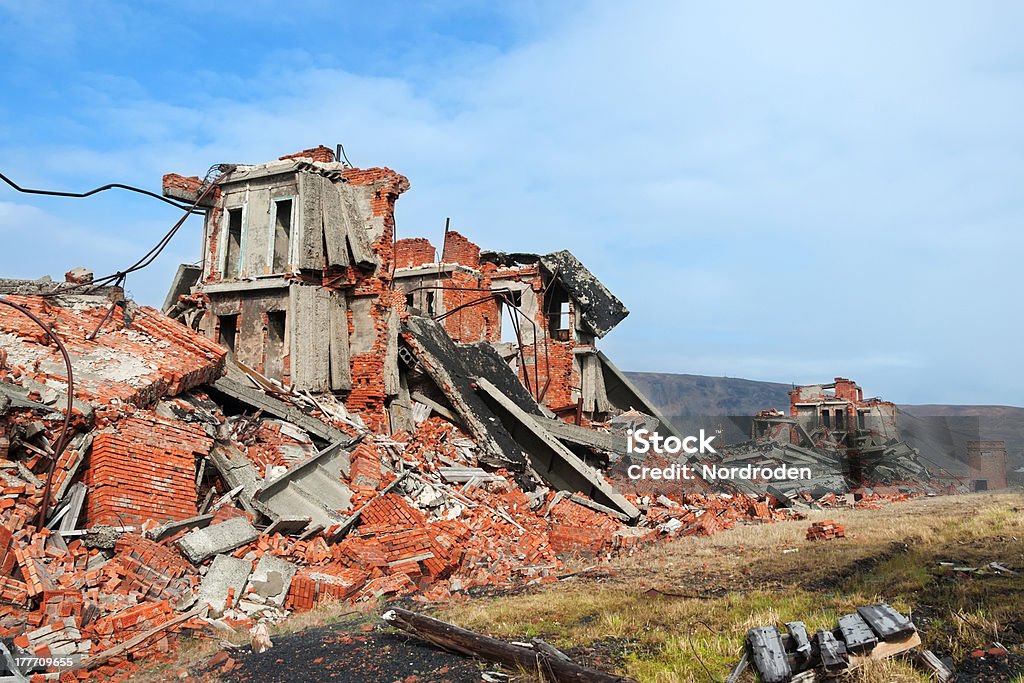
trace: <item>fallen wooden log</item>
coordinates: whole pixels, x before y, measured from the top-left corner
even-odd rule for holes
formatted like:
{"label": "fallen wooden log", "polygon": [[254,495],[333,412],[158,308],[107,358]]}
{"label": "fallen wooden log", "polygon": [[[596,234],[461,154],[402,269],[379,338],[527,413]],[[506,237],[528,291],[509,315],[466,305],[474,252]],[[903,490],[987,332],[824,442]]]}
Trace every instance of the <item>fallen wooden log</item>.
{"label": "fallen wooden log", "polygon": [[540,674],[546,680],[555,683],[637,683],[632,679],[619,676],[584,667],[531,648],[518,646],[493,638],[472,632],[442,621],[399,608],[391,608],[382,615],[382,619],[390,625],[415,635],[444,649],[500,664],[511,669],[519,669]]}
{"label": "fallen wooden log", "polygon": [[932,675],[940,683],[947,683],[954,679],[954,674],[945,664],[945,663],[929,650],[923,650],[917,653],[915,660],[918,664]]}

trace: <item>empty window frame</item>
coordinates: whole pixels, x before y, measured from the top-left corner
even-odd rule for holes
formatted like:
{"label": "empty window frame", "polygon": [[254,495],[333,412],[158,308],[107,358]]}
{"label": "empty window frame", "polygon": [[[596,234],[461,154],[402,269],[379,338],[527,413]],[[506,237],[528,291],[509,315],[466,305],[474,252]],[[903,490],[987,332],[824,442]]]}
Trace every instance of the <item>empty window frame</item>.
{"label": "empty window frame", "polygon": [[264,368],[264,373],[268,377],[279,382],[283,382],[284,370],[284,359],[287,354],[286,336],[287,316],[286,311],[269,311],[267,315],[267,325]]}
{"label": "empty window frame", "polygon": [[224,279],[235,279],[241,274],[244,216],[244,207],[228,208],[225,220],[223,257],[222,270]]}
{"label": "empty window frame", "polygon": [[831,429],[831,412],[827,409],[822,409],[820,414],[821,416],[821,424],[825,429]]}
{"label": "empty window frame", "polygon": [[272,201],[271,220],[271,252],[270,256],[271,272],[276,273],[288,272],[292,261],[291,256],[292,231],[294,210],[294,202],[292,197],[277,198]]}
{"label": "empty window frame", "polygon": [[518,342],[519,340],[516,334],[516,322],[521,329],[523,325],[530,325],[520,314],[519,310],[522,306],[522,291],[510,291],[504,293],[504,298],[499,300],[501,309],[500,336],[500,341],[505,342]]}
{"label": "empty window frame", "polygon": [[231,314],[218,316],[218,343],[229,351],[232,356],[235,354],[238,325],[238,314]]}
{"label": "empty window frame", "polygon": [[545,297],[545,313],[548,319],[548,330],[550,338],[562,341],[569,341],[571,337],[571,311],[568,293],[555,281],[550,285]]}

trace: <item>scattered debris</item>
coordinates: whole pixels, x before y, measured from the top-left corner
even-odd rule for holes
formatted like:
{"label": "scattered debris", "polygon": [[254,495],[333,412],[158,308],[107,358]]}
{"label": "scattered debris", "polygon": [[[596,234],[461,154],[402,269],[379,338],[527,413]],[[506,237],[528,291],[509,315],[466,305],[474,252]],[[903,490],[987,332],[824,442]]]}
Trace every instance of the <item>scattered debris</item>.
{"label": "scattered debris", "polygon": [[840,618],[836,629],[819,631],[810,639],[803,622],[786,623],[787,633],[782,633],[774,626],[755,627],[749,630],[746,637],[746,650],[728,680],[735,681],[747,666],[747,661],[751,662],[763,683],[782,683],[799,680],[815,680],[814,670],[830,674],[856,668],[868,660],[884,659],[908,652],[921,645],[921,638],[910,620],[886,604],[862,606],[855,612]]}
{"label": "scattered debris", "polygon": [[807,540],[828,540],[845,537],[845,526],[837,523],[832,520],[824,520],[826,521],[812,523],[807,530],[806,535]]}

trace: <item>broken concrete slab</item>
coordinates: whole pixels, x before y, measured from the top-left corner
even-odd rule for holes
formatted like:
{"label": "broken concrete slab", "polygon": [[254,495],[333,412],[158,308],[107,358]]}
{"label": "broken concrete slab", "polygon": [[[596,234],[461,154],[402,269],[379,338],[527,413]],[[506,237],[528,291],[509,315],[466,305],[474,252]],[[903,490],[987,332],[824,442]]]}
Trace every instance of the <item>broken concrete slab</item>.
{"label": "broken concrete slab", "polygon": [[173,309],[178,302],[180,296],[191,294],[191,289],[198,283],[202,273],[202,267],[194,264],[180,264],[174,277],[170,288],[161,309],[163,313],[170,315]]}
{"label": "broken concrete slab", "polygon": [[246,510],[255,511],[252,502],[252,498],[263,483],[256,468],[245,453],[231,441],[217,440],[211,449],[209,457],[214,466],[223,478],[229,488],[234,489],[241,485],[242,489],[239,495],[239,501]]}
{"label": "broken concrete slab", "polygon": [[685,438],[650,400],[618,369],[604,353],[598,350],[597,357],[600,361],[603,374],[604,384],[609,400],[621,410],[635,409],[654,417],[660,422],[658,429],[663,435],[673,435],[680,439]]}
{"label": "broken concrete slab", "polygon": [[492,409],[501,417],[505,426],[526,449],[531,465],[538,474],[558,489],[580,492],[602,504],[619,511],[630,520],[636,520],[641,512],[620,494],[593,468],[587,465],[576,455],[542,427],[534,417],[524,412],[491,383],[483,378],[478,378],[477,383]]}
{"label": "broken concrete slab", "polygon": [[235,558],[229,555],[217,554],[200,585],[198,593],[199,604],[209,605],[212,614],[223,614],[225,610],[234,606],[243,594],[248,579],[254,567],[249,559]]}
{"label": "broken concrete slab", "polygon": [[543,413],[536,401],[510,367],[501,357],[493,345],[486,341],[472,344],[459,344],[457,348],[463,364],[474,377],[484,377],[498,388],[524,412],[542,417]]}
{"label": "broken concrete slab", "polygon": [[420,365],[450,402],[454,410],[481,448],[480,461],[493,465],[522,469],[526,461],[526,455],[521,447],[472,387],[473,373],[462,361],[462,354],[441,326],[432,319],[411,315],[403,324],[403,337]]}
{"label": "broken concrete slab", "polygon": [[232,378],[225,376],[214,381],[212,388],[229,397],[247,404],[268,414],[292,423],[326,443],[333,443],[345,437],[342,431],[306,414],[292,405],[268,395],[260,389],[246,386]]}
{"label": "broken concrete slab", "polygon": [[214,514],[205,514],[186,519],[168,523],[147,532],[146,536],[152,540],[158,541],[171,536],[185,529],[195,529],[208,527],[212,522]]}
{"label": "broken concrete slab", "polygon": [[569,251],[563,250],[539,257],[541,266],[564,287],[576,304],[580,322],[597,337],[603,337],[628,315],[628,311],[621,301],[616,297]]}
{"label": "broken concrete slab", "polygon": [[298,568],[292,563],[269,554],[264,554],[259,560],[248,581],[246,593],[255,593],[267,604],[283,607],[286,598],[292,582]]}
{"label": "broken concrete slab", "polygon": [[187,533],[175,543],[190,562],[198,564],[215,555],[228,552],[253,541],[259,537],[259,533],[245,517],[238,517],[201,529],[195,529]]}
{"label": "broken concrete slab", "polygon": [[343,513],[351,508],[352,491],[341,479],[343,471],[348,471],[350,464],[350,449],[358,439],[344,437],[311,458],[294,465],[282,474],[270,480],[257,490],[252,500],[252,504],[274,521],[284,518],[309,520],[307,530],[313,527],[327,528],[344,523],[347,518]]}

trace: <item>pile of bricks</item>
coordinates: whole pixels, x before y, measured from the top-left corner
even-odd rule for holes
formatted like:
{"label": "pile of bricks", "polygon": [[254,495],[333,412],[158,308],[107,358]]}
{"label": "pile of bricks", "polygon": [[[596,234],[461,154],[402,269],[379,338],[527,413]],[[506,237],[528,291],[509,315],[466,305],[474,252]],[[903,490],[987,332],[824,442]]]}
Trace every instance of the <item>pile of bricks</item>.
{"label": "pile of bricks", "polygon": [[[499,589],[557,581],[568,555],[602,559],[683,536],[708,535],[739,525],[788,518],[771,497],[714,494],[699,482],[692,489],[624,489],[627,500],[644,513],[640,525],[629,525],[583,496],[553,490],[518,473],[488,467],[484,480],[454,481],[440,470],[480,468],[475,441],[454,424],[435,415],[419,422],[411,433],[389,433],[383,369],[387,320],[405,307],[404,295],[363,274],[349,273],[352,286],[362,293],[376,293],[370,316],[379,333],[374,347],[352,356],[353,387],[344,406],[364,423],[330,418],[324,408],[304,411],[361,440],[335,475],[352,494],[350,507],[332,512],[354,516],[345,523],[300,536],[270,530],[259,508],[217,463],[217,443],[251,464],[256,485],[315,453],[311,439],[296,426],[262,414],[226,415],[201,386],[220,375],[225,352],[200,336],[148,309],[123,310],[117,306],[95,341],[87,339],[107,314],[109,302],[65,308],[37,296],[18,299],[45,318],[68,345],[83,369],[72,423],[77,436],[57,461],[50,514],[69,502],[68,487],[88,486],[81,518],[67,506],[72,531],[35,530],[43,504],[42,479],[61,419],[51,411],[25,409],[0,416],[0,635],[35,654],[94,656],[138,633],[159,629],[135,649],[74,676],[118,681],[130,676],[135,661],[165,653],[181,630],[250,627],[259,617],[282,618],[285,610],[306,610],[325,600],[355,603],[396,596],[435,601],[455,599],[474,588]],[[23,388],[31,399],[59,405],[62,385],[57,354],[38,329],[0,308],[0,331],[19,341],[0,353],[0,379]],[[577,385],[571,344],[551,343],[551,401],[574,411],[570,388]],[[385,169],[345,172],[350,181],[380,187],[372,211],[386,219],[404,179]],[[248,528],[244,536],[206,557],[182,553],[186,534],[231,525]],[[487,336],[497,329],[496,307],[481,306],[447,318],[450,331]],[[479,248],[450,231],[443,258],[479,266]],[[206,580],[217,565],[238,569],[244,579],[234,580],[225,596],[199,597],[214,590]],[[201,599],[218,605],[210,614],[158,630]],[[409,264],[428,256],[427,245],[402,241],[396,257]],[[386,229],[373,248],[386,264],[391,257],[393,224]],[[827,522],[818,539],[843,536],[842,526]],[[264,565],[275,568],[276,579],[258,575]],[[876,489],[864,502],[892,494]],[[527,373],[537,349],[527,348]]]}
{"label": "pile of bricks", "polygon": [[86,482],[89,487],[86,516],[88,524],[137,525],[151,519],[160,522],[196,517],[195,457],[209,452],[212,441],[199,426],[165,419],[144,411],[140,411],[122,420],[108,431],[97,433],[94,438]]}
{"label": "pile of bricks", "polygon": [[845,526],[830,520],[812,523],[807,529],[806,536],[807,540],[828,540],[845,537]]}

